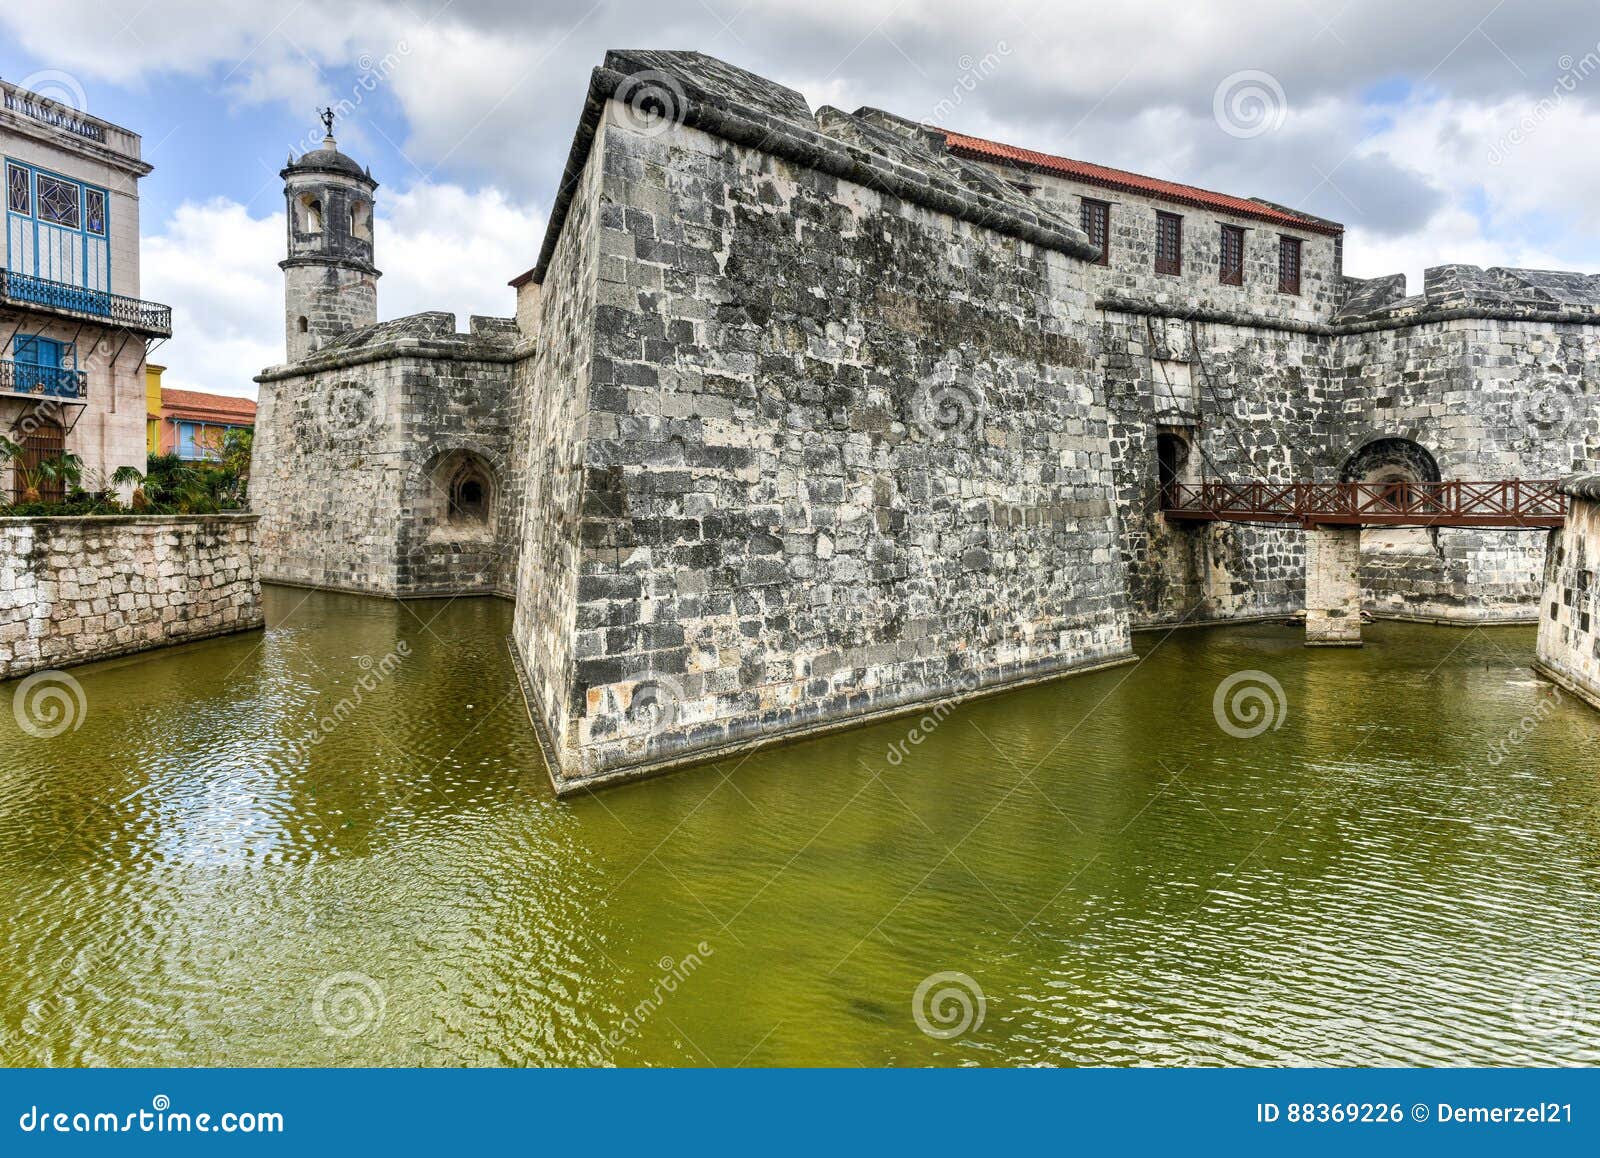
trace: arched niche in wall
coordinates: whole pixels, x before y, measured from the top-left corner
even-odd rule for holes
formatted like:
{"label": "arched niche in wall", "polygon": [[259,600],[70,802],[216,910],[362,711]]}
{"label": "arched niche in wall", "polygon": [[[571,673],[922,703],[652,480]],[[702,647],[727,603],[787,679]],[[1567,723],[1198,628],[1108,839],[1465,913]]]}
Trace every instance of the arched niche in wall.
{"label": "arched niche in wall", "polygon": [[[1340,481],[1371,484],[1436,483],[1442,480],[1440,468],[1432,453],[1419,443],[1409,438],[1395,436],[1376,438],[1366,442],[1346,458],[1340,469]],[[1362,530],[1362,550],[1397,554],[1437,554],[1439,550],[1437,530],[1424,527],[1369,527]]]}
{"label": "arched niche in wall", "polygon": [[492,539],[495,533],[500,495],[500,482],[496,465],[485,456],[469,449],[457,448],[440,452],[429,460],[423,471],[423,488],[415,508],[418,519],[427,526],[429,539]]}
{"label": "arched niche in wall", "polygon": [[321,200],[309,193],[304,193],[294,199],[294,214],[296,231],[303,234],[320,234],[323,230],[323,208]]}

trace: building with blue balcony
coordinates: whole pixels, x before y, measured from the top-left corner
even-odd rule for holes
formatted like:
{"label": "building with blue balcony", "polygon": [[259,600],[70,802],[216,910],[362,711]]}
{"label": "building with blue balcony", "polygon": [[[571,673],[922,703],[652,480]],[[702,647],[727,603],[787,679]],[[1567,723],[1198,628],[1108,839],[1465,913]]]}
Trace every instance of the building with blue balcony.
{"label": "building with blue balcony", "polygon": [[[170,308],[140,299],[139,181],[152,170],[141,158],[140,135],[4,81],[0,81],[0,191],[5,201],[0,237],[0,434],[23,447],[26,467],[68,451],[81,456],[88,477],[108,476],[121,465],[143,468],[146,446],[144,369],[147,353],[171,335]],[[19,488],[20,472],[8,464],[0,469],[0,496],[9,500]]]}

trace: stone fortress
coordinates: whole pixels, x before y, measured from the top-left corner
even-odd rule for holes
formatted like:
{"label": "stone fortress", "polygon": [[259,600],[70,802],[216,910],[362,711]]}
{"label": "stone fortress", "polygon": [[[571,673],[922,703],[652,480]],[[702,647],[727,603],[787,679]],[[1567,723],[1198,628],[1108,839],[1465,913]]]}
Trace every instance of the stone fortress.
{"label": "stone fortress", "polygon": [[[594,70],[538,263],[515,281],[515,318],[473,318],[463,334],[448,313],[377,322],[371,175],[327,142],[285,167],[287,364],[262,372],[254,490],[265,580],[397,597],[493,593],[515,600],[513,651],[556,790],[579,789],[1130,658],[1132,629],[1295,615],[1306,607],[1306,534],[1297,528],[1169,521],[1158,498],[1170,481],[1549,479],[1599,466],[1600,277],[1451,265],[1428,270],[1422,295],[1406,296],[1404,277],[1345,278],[1342,225],[1276,206],[954,134],[874,109],[811,111],[799,93],[696,52],[616,51]],[[1448,622],[1531,621],[1539,612],[1545,533],[1472,527],[1362,532],[1362,602],[1374,614]]]}

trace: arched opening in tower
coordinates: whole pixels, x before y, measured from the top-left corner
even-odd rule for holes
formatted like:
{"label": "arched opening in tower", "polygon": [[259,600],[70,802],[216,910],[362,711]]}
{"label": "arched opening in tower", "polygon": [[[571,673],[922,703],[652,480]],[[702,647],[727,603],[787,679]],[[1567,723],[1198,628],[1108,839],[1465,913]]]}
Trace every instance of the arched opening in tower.
{"label": "arched opening in tower", "polygon": [[303,194],[295,201],[296,213],[296,226],[298,231],[304,234],[320,234],[323,228],[323,214],[321,200],[310,194]]}
{"label": "arched opening in tower", "polygon": [[460,449],[442,452],[432,458],[424,469],[426,492],[418,512],[433,529],[433,535],[451,539],[459,537],[477,538],[494,533],[498,484],[492,466],[475,452]]}
{"label": "arched opening in tower", "polygon": [[449,518],[453,523],[484,524],[490,520],[490,486],[480,464],[473,460],[469,459],[461,465],[451,483],[449,503]]}

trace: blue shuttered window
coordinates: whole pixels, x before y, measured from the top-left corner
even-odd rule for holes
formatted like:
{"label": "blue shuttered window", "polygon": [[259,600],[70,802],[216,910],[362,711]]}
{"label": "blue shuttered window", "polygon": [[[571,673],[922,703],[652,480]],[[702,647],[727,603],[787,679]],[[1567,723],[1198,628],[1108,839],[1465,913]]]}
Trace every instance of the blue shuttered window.
{"label": "blue shuttered window", "polygon": [[103,293],[110,292],[109,199],[105,190],[7,158],[4,163],[8,268],[13,272]]}
{"label": "blue shuttered window", "polygon": [[75,384],[69,380],[69,373],[76,369],[75,347],[70,344],[35,335],[19,335],[14,341],[12,353],[15,377],[15,388],[23,393],[70,396],[76,393]]}

